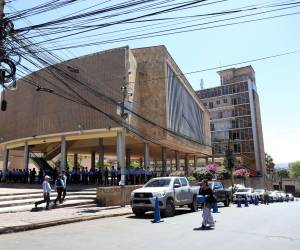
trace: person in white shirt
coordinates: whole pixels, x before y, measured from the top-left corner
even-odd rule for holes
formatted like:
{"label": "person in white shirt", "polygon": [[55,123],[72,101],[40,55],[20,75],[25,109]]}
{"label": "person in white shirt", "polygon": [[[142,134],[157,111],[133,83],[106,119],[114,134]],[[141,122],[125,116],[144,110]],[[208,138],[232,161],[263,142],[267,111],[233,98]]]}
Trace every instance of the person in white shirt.
{"label": "person in white shirt", "polygon": [[36,209],[38,205],[46,202],[46,210],[49,210],[50,198],[51,191],[51,187],[49,183],[50,178],[51,179],[47,174],[44,178],[44,180],[42,184],[43,189],[43,193],[44,199],[40,201],[38,201],[35,203],[35,207]]}

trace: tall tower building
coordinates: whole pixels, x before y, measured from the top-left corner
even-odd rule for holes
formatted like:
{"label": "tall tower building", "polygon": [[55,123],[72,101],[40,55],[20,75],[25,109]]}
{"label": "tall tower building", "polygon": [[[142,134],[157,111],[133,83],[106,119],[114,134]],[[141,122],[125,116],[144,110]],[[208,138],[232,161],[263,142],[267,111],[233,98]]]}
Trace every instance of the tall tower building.
{"label": "tall tower building", "polygon": [[224,158],[227,147],[232,148],[238,164],[254,170],[261,175],[265,176],[266,171],[264,146],[261,119],[259,99],[256,87],[255,73],[251,65],[240,68],[233,68],[224,70],[217,72],[220,76],[221,86],[196,91],[198,95],[202,100],[210,113],[210,126],[213,151],[214,158]]}

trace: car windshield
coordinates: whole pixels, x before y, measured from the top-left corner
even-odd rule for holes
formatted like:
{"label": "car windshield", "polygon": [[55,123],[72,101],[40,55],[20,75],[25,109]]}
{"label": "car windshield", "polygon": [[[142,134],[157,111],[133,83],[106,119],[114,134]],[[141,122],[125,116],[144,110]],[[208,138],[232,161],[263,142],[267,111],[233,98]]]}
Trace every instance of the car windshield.
{"label": "car windshield", "polygon": [[264,189],[256,189],[255,192],[264,192]]}
{"label": "car windshield", "polygon": [[252,190],[250,189],[245,188],[243,189],[238,189],[237,192],[250,192]]}
{"label": "car windshield", "polygon": [[165,187],[170,185],[171,180],[170,178],[166,178],[164,179],[155,179],[148,182],[145,186],[146,187]]}

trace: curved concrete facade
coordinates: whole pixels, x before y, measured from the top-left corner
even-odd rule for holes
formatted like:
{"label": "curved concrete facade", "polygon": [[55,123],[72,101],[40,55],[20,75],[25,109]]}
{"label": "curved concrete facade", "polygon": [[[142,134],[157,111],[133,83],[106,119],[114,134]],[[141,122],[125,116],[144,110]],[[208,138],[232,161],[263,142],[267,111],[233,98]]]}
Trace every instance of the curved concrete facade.
{"label": "curved concrete facade", "polygon": [[[181,83],[186,96],[190,96],[194,108],[199,109],[201,116],[199,128],[194,126],[194,130],[200,129],[203,136],[201,143],[196,143],[174,135],[130,113],[126,122],[140,134],[138,135],[126,129],[126,148],[139,157],[144,155],[144,143],[149,143],[150,159],[160,158],[161,154],[161,147],[184,154],[192,154],[199,157],[211,157],[209,121],[209,114],[192,88],[164,46],[157,46],[148,48],[132,49],[124,47],[101,52],[67,61],[36,72],[18,81],[16,90],[6,93],[8,105],[7,112],[0,112],[0,148],[21,150],[28,144],[31,152],[46,153],[52,149],[63,140],[67,141],[69,153],[85,153],[98,152],[100,137],[106,154],[116,155],[116,144],[117,131],[122,127],[118,121],[122,120],[117,111],[117,105],[101,95],[105,95],[117,102],[122,102],[123,98],[122,87],[125,82],[129,93],[126,97],[126,103],[136,112],[143,117],[165,128],[170,128],[168,93],[167,70],[171,69],[177,77],[177,82]],[[43,88],[47,88],[62,95],[79,100],[77,93],[90,102],[92,106],[97,107],[113,118],[116,122],[109,118],[105,114],[46,92],[36,91],[35,87],[26,82],[36,82]],[[94,95],[93,90],[97,90],[98,94]]]}

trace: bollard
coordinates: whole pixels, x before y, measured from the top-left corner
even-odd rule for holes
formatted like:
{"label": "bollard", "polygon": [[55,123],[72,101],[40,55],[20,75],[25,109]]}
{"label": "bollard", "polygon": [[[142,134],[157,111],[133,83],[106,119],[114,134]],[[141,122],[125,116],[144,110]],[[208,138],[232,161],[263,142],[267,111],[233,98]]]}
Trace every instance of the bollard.
{"label": "bollard", "polygon": [[155,200],[155,204],[154,219],[150,222],[155,223],[159,223],[164,221],[161,220],[160,211],[160,210],[158,198],[157,196]]}
{"label": "bollard", "polygon": [[245,198],[245,207],[249,207],[248,202],[248,200],[246,196]]}
{"label": "bollard", "polygon": [[242,207],[241,204],[240,198],[238,198],[237,201],[237,207],[241,208]]}
{"label": "bollard", "polygon": [[217,203],[213,203],[213,208],[212,206],[213,212],[214,213],[219,213],[218,208],[218,207]]}

